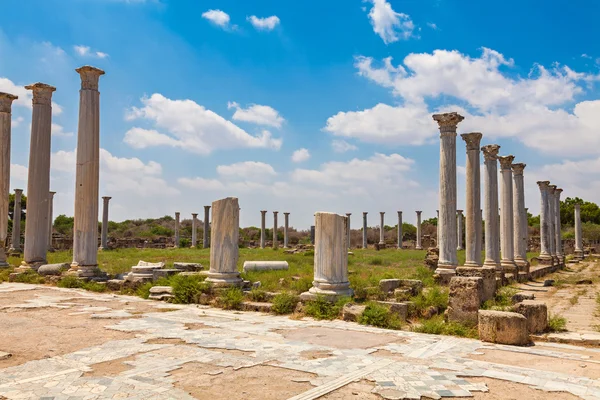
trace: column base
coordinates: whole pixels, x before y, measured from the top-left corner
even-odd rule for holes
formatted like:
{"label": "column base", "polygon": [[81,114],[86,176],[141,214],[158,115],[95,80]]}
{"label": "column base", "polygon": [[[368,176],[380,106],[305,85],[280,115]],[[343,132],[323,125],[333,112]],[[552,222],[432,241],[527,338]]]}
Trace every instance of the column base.
{"label": "column base", "polygon": [[24,251],[20,248],[11,248],[13,247],[9,248],[8,252],[9,254],[16,253],[20,254]]}
{"label": "column base", "polygon": [[517,265],[514,260],[510,260],[506,259],[505,260],[501,260],[501,267],[504,273],[509,273],[515,275],[517,274],[518,269]]}
{"label": "column base", "polygon": [[538,264],[541,265],[546,266],[550,266],[554,265],[554,261],[551,255],[540,255],[538,258]]}
{"label": "column base", "polygon": [[457,246],[457,251],[460,251],[465,250],[463,248],[459,246],[458,248]]}
{"label": "column base", "polygon": [[440,267],[438,263],[438,267],[434,272],[434,278],[436,282],[437,283],[441,285],[449,285],[452,277],[456,276],[456,272],[455,268]]}
{"label": "column base", "polygon": [[519,274],[520,273],[525,273],[529,274],[530,270],[530,264],[528,261],[521,258],[516,258],[515,260],[515,264],[517,265]]}
{"label": "column base", "polygon": [[466,267],[481,268],[482,266],[483,265],[476,262],[474,262],[468,261],[470,262],[465,262],[464,266]]}
{"label": "column base", "polygon": [[575,257],[574,258],[579,260],[583,260],[584,258],[584,254],[583,250],[575,250],[574,253]]}
{"label": "column base", "polygon": [[565,255],[563,254],[558,254],[557,256],[559,260],[559,264],[563,266],[565,265]]}
{"label": "column base", "polygon": [[102,272],[98,267],[98,265],[94,265],[88,266],[80,265],[77,263],[72,263],[70,268],[66,275],[77,276],[78,278],[87,279],[102,276]]}
{"label": "column base", "polygon": [[47,262],[45,261],[28,262],[22,261],[19,267],[15,268],[14,272],[17,273],[21,273],[25,272],[29,270],[37,271],[41,265],[47,264]]}
{"label": "column base", "polygon": [[213,286],[218,288],[223,287],[241,287],[243,283],[239,272],[222,273],[220,272],[213,272],[209,270],[205,275],[207,276],[206,282],[210,282]]}
{"label": "column base", "polygon": [[496,269],[496,270],[500,269],[500,263],[492,260],[485,260],[483,264],[483,267],[492,267]]}
{"label": "column base", "polygon": [[319,281],[313,281],[313,287],[310,288],[308,292],[305,292],[300,295],[300,299],[304,301],[314,300],[320,297],[322,297],[329,301],[334,302],[338,298],[344,296],[350,297],[353,295],[353,291],[350,287],[350,282],[331,283]]}
{"label": "column base", "polygon": [[423,250],[423,247],[418,245],[416,247],[415,245],[415,250]]}

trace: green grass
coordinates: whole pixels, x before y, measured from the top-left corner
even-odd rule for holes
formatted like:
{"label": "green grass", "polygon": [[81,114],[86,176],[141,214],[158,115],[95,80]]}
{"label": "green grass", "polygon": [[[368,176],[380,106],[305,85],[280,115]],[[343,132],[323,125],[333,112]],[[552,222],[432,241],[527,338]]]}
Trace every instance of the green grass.
{"label": "green grass", "polygon": [[318,320],[331,320],[335,319],[339,317],[342,309],[345,304],[351,302],[351,298],[347,297],[341,297],[334,303],[328,301],[322,297],[318,297],[314,300],[306,302],[304,309],[305,314],[314,318]]}
{"label": "green grass", "polygon": [[365,325],[370,325],[383,328],[394,329],[401,329],[402,323],[397,314],[391,312],[387,306],[373,302],[367,303],[367,305],[363,313],[359,318],[358,323]]}
{"label": "green grass", "polygon": [[566,328],[567,322],[566,318],[563,317],[559,315],[552,315],[552,313],[549,317],[548,322],[548,331],[551,332],[562,332],[567,330]]}
{"label": "green grass", "polygon": [[17,282],[22,283],[37,284],[41,284],[45,283],[45,279],[41,276],[37,274],[38,273],[33,270],[28,270],[18,275],[17,276],[14,281]]}
{"label": "green grass", "polygon": [[221,293],[217,299],[217,306],[227,310],[239,310],[244,300],[244,295],[241,289],[236,287],[233,287],[228,289]]}
{"label": "green grass", "polygon": [[515,288],[510,286],[504,286],[497,290],[494,298],[486,301],[482,306],[482,309],[494,310],[503,311],[509,311],[512,307],[512,298],[519,290]]}
{"label": "green grass", "polygon": [[57,283],[57,287],[68,288],[79,288],[95,292],[102,292],[106,291],[106,286],[97,282],[90,281],[88,282],[81,280],[74,276],[65,276],[60,279]]}
{"label": "green grass", "polygon": [[291,293],[284,292],[275,296],[272,301],[273,306],[272,307],[272,311],[276,314],[291,314],[295,309],[299,300],[297,296]]}
{"label": "green grass", "polygon": [[412,330],[416,332],[441,335],[447,335],[472,338],[478,338],[477,326],[469,326],[454,322],[445,322],[442,315],[437,315],[429,319],[420,321],[421,323],[417,325]]}
{"label": "green grass", "polygon": [[437,307],[438,313],[442,313],[448,306],[448,302],[449,292],[448,288],[439,286],[434,286],[425,289],[422,293],[416,296],[411,299],[415,305],[415,309],[416,313],[420,315],[424,311],[431,307]]}

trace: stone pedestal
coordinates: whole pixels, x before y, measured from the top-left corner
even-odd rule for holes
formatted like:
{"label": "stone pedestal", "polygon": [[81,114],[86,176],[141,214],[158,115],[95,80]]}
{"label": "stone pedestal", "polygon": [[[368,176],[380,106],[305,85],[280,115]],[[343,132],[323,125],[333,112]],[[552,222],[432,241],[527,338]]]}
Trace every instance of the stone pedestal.
{"label": "stone pedestal", "polygon": [[385,212],[380,212],[380,236],[379,245],[385,245],[385,224],[384,220]]}
{"label": "stone pedestal", "polygon": [[0,92],[0,268],[9,266],[5,250],[5,245],[8,233],[9,196],[10,188],[10,164],[11,142],[11,116],[12,102],[19,97],[6,93]]}
{"label": "stone pedestal", "polygon": [[175,212],[175,220],[174,239],[174,246],[178,248],[180,247],[180,212]]}
{"label": "stone pedestal", "polygon": [[541,250],[538,260],[539,264],[544,265],[553,265],[553,260],[550,251],[549,242],[550,244],[550,217],[548,199],[548,193],[549,181],[538,181],[537,183],[539,187],[541,196],[540,219],[540,228]]}
{"label": "stone pedestal", "polygon": [[457,247],[457,251],[462,250],[463,250],[463,235],[462,231],[463,223],[463,210],[457,210],[457,216],[456,214],[457,222],[457,240],[458,244]]}
{"label": "stone pedestal", "polygon": [[480,142],[483,134],[477,132],[473,132],[460,135],[466,144],[466,192],[465,201],[466,205],[465,212],[465,266],[471,266],[476,267],[481,266],[481,243],[478,236],[481,229],[481,193],[480,184],[481,180],[480,175]]}
{"label": "stone pedestal", "polygon": [[49,192],[48,204],[49,208],[48,213],[48,218],[49,224],[48,231],[49,229],[48,236],[48,252],[54,252],[55,250],[53,246],[53,202],[54,196],[56,192]]}
{"label": "stone pedestal", "polygon": [[27,213],[25,233],[24,260],[18,272],[31,268],[36,269],[43,264],[47,264],[48,228],[48,198],[50,178],[51,138],[52,109],[51,102],[52,94],[56,89],[48,84],[36,83],[25,88],[33,91],[33,109],[32,116],[30,153],[28,169],[27,204]]}
{"label": "stone pedestal", "polygon": [[[422,245],[421,218],[422,211],[416,211],[417,222],[416,223],[416,244],[415,249],[419,250],[423,249]],[[438,239],[438,245],[439,243],[439,237]],[[438,223],[439,225],[439,221],[438,219]]]}
{"label": "stone pedestal", "polygon": [[483,153],[485,170],[484,173],[484,197],[485,241],[485,257],[484,266],[495,267],[498,272],[501,272],[500,261],[500,252],[499,248],[500,240],[500,230],[498,214],[498,188],[497,159],[500,146],[495,144],[483,146],[481,149]]}
{"label": "stone pedestal", "polygon": [[102,222],[101,239],[101,243],[100,250],[104,250],[108,249],[108,236],[109,214],[109,202],[111,199],[111,197],[106,196],[102,197],[103,201],[103,213]]}
{"label": "stone pedestal", "polygon": [[261,228],[260,245],[263,250],[265,248],[266,238],[266,215],[267,211],[262,209],[261,214]]}
{"label": "stone pedestal", "polygon": [[204,206],[204,218],[203,225],[204,223],[203,232],[203,248],[209,248],[210,246],[210,210],[211,206]]}
{"label": "stone pedestal", "polygon": [[365,249],[368,247],[367,232],[368,234],[367,217],[368,212],[363,212],[363,221],[362,240],[362,248]]}
{"label": "stone pedestal", "polygon": [[237,269],[237,264],[239,251],[238,247],[239,233],[239,206],[238,199],[230,197],[212,203],[212,241],[210,251],[210,269],[207,275],[206,281],[212,283],[215,287],[241,286],[243,282]]}
{"label": "stone pedestal", "polygon": [[398,237],[398,249],[402,249],[403,247],[402,241],[403,235],[402,227],[403,223],[402,216],[402,211],[397,211],[398,215],[397,235]]}
{"label": "stone pedestal", "polygon": [[561,224],[560,205],[560,197],[563,189],[557,188],[554,193],[555,215],[555,236],[556,241],[555,245],[556,249],[556,254],[558,259],[558,263],[564,266],[565,261],[565,257],[563,249],[562,240]]}
{"label": "stone pedestal", "polygon": [[334,213],[320,212],[315,213],[315,229],[316,235],[315,244],[314,267],[314,277],[313,286],[309,291],[302,294],[301,297],[304,300],[310,300],[322,295],[329,300],[333,300],[339,296],[351,296],[353,293],[348,280],[348,253],[346,244],[347,230],[347,218]]}
{"label": "stone pedestal", "polygon": [[438,268],[435,272],[439,275],[453,273],[458,263],[457,257],[456,220],[457,203],[456,168],[456,133],[457,125],[465,118],[455,112],[450,113],[440,114],[433,115],[433,119],[438,123],[440,132],[440,170],[439,203],[440,217],[438,221],[439,231],[439,255]]}
{"label": "stone pedestal", "polygon": [[197,218],[198,214],[196,213],[192,213],[192,230],[191,247],[194,248],[197,246]]}
{"label": "stone pedestal", "polygon": [[512,164],[514,186],[513,197],[514,245],[515,255],[514,259],[520,273],[524,273],[528,274],[530,265],[527,259],[527,237],[528,221],[525,206],[524,177],[523,172],[526,164],[520,163]]}
{"label": "stone pedestal", "polygon": [[274,219],[273,232],[273,248],[276,249],[278,248],[278,235],[277,237],[278,231],[278,211],[274,211],[273,214]]}
{"label": "stone pedestal", "polygon": [[513,192],[512,162],[515,160],[513,155],[498,157],[501,168],[500,171],[502,179],[501,184],[501,197],[502,201],[501,210],[501,267],[505,273],[513,273],[515,278],[518,270],[514,258],[514,250],[513,197]]}
{"label": "stone pedestal", "polygon": [[11,246],[9,250],[10,253],[19,253],[22,251],[21,244],[21,204],[23,189],[15,189],[14,205],[13,216],[13,227],[11,237]]}
{"label": "stone pedestal", "polygon": [[580,204],[576,203],[574,206],[574,212],[575,234],[575,251],[574,249],[575,258],[579,260],[584,260],[584,255],[582,238],[581,215],[580,208]]}
{"label": "stone pedestal", "polygon": [[288,235],[289,223],[289,212],[284,212],[284,248],[288,248],[289,246],[289,239]]}
{"label": "stone pedestal", "polygon": [[347,246],[349,250],[351,247],[351,223],[350,225],[351,219],[351,213],[346,213],[348,230],[347,231]]}

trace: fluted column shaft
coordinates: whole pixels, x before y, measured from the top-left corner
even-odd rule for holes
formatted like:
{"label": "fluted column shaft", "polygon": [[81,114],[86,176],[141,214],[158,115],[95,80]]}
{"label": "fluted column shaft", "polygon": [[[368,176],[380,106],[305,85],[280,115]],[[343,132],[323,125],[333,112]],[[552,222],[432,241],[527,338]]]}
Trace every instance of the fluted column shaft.
{"label": "fluted column shaft", "polygon": [[549,228],[549,251],[555,265],[558,264],[558,257],[556,251],[556,217],[555,200],[555,195],[556,185],[549,185],[547,198],[549,214],[548,224]]}
{"label": "fluted column shaft", "polygon": [[178,248],[180,245],[180,212],[175,212],[175,218],[174,237],[174,246]]}
{"label": "fluted column shaft", "polygon": [[101,234],[101,249],[103,250],[108,249],[108,236],[109,214],[109,202],[111,199],[111,197],[105,196],[103,198],[102,196],[103,202],[102,227]]}
{"label": "fluted column shaft", "polygon": [[263,250],[265,248],[266,238],[266,215],[267,211],[262,209],[261,214],[261,228],[260,245]]}
{"label": "fluted column shaft", "polygon": [[346,213],[347,221],[347,227],[348,225],[347,234],[347,244],[349,250],[351,247],[351,223],[350,225],[351,219],[351,213]]}
{"label": "fluted column shaft", "polygon": [[527,251],[526,240],[528,224],[525,206],[524,175],[524,169],[527,164],[517,163],[512,165],[514,188],[513,197],[514,244],[515,255],[514,259],[520,271],[527,272],[527,267],[528,263],[527,258]]}
{"label": "fluted column shaft", "polygon": [[420,250],[422,249],[422,242],[421,221],[421,217],[422,211],[416,211],[417,222],[416,223],[416,245],[415,249]]}
{"label": "fluted column shaft", "polygon": [[402,211],[398,211],[398,224],[397,228],[398,244],[398,249],[402,249],[403,247],[402,242],[403,232],[402,227],[403,223],[402,218]]}
{"label": "fluted column shaft", "polygon": [[284,248],[288,248],[289,246],[289,242],[288,244],[289,239],[288,239],[289,219],[289,212],[284,212]]}
{"label": "fluted column shaft", "polygon": [[515,160],[513,155],[499,157],[501,180],[501,200],[502,202],[500,216],[501,214],[501,265],[504,272],[511,273],[516,273],[517,269],[514,259],[514,226],[513,203],[513,189],[512,162]]}
{"label": "fluted column shaft", "polygon": [[459,250],[463,250],[463,242],[462,238],[463,234],[462,232],[463,224],[463,210],[457,210],[457,216],[456,214],[457,224],[457,251]]}
{"label": "fluted column shaft", "polygon": [[380,239],[379,244],[381,245],[385,244],[385,224],[384,220],[385,212],[380,212]]}
{"label": "fluted column shaft", "polygon": [[436,229],[436,242],[438,249],[440,244],[439,241],[440,235],[441,237],[440,230],[440,221],[439,210],[436,210],[436,218],[437,222]]}
{"label": "fluted column shaft", "polygon": [[230,197],[212,202],[212,225],[210,255],[210,269],[208,273],[206,281],[218,287],[233,286],[240,286],[243,282],[237,269],[237,263],[239,256],[239,206],[238,199]]}
{"label": "fluted column shaft", "polygon": [[192,213],[192,230],[191,247],[194,248],[197,246],[197,218],[198,214],[196,213]]}
{"label": "fluted column shaft", "polygon": [[549,244],[550,240],[550,217],[548,199],[548,191],[549,181],[538,181],[537,183],[539,187],[541,196],[540,211],[540,228],[541,250],[538,260],[548,263],[552,261]]}
{"label": "fluted column shaft", "polygon": [[48,223],[49,221],[48,230],[48,251],[52,252],[54,251],[52,239],[53,239],[53,201],[55,193],[55,192],[50,191],[49,194],[48,204],[49,208],[48,213]]}
{"label": "fluted column shaft", "polygon": [[14,205],[13,214],[13,223],[11,239],[11,246],[9,251],[14,252],[20,252],[21,250],[20,235],[21,237],[21,213],[22,207],[21,203],[23,190],[21,189],[15,189]]}
{"label": "fluted column shaft", "polygon": [[368,227],[367,226],[367,212],[363,212],[363,223],[362,242],[362,248],[365,249],[366,249],[368,245],[367,234]]}
{"label": "fluted column shaft", "polygon": [[563,190],[559,188],[555,190],[555,199],[554,197],[555,205],[555,218],[556,224],[555,222],[556,249],[556,253],[560,264],[564,264],[564,254],[562,242],[561,222],[560,207],[560,197]]}
{"label": "fluted column shaft", "polygon": [[492,266],[500,271],[500,253],[499,244],[500,230],[498,214],[498,172],[497,174],[499,145],[494,144],[481,147],[484,158],[484,165],[485,169],[484,178],[484,191],[485,195],[484,200],[485,236],[485,257],[484,266]]}
{"label": "fluted column shaft", "polygon": [[17,99],[17,96],[0,92],[0,267],[4,267],[8,266],[5,250],[5,243],[7,238],[8,230],[9,201],[10,191],[10,164],[11,142],[11,118],[12,102]]}
{"label": "fluted column shaft", "polygon": [[278,229],[278,223],[277,221],[278,211],[274,211],[273,214],[274,219],[273,232],[273,248],[276,249],[278,248],[278,235],[277,237]]}
{"label": "fluted column shaft", "polygon": [[579,259],[583,259],[584,257],[583,245],[582,236],[581,215],[580,204],[576,203],[574,206],[574,213],[575,235],[575,248],[574,252],[576,257]]}
{"label": "fluted column shaft", "polygon": [[466,144],[466,171],[465,224],[465,266],[481,266],[481,243],[478,236],[481,229],[481,191],[480,184],[481,180],[480,173],[480,145],[482,134],[478,132],[473,132],[460,135]]}
{"label": "fluted column shaft", "polygon": [[28,172],[27,201],[27,213],[25,233],[25,243],[23,268],[34,267],[35,269],[46,262],[47,251],[48,213],[48,198],[50,178],[51,136],[52,111],[51,98],[55,88],[42,83],[36,83],[25,88],[33,91],[33,107],[31,127],[31,139]]}
{"label": "fluted column shaft", "polygon": [[203,248],[209,248],[210,246],[210,210],[211,206],[204,206],[204,211],[203,232]]}

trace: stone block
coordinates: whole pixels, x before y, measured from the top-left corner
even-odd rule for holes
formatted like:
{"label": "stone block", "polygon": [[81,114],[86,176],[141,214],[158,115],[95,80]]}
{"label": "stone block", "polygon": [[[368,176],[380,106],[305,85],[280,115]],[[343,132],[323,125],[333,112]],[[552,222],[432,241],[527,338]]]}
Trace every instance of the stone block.
{"label": "stone block", "polygon": [[203,266],[201,264],[197,263],[178,262],[174,262],[173,264],[173,268],[178,270],[185,271],[198,271],[203,270]]}
{"label": "stone block", "polygon": [[106,282],[106,285],[107,289],[114,291],[119,291],[123,288],[124,282],[124,280],[120,279],[111,279]]}
{"label": "stone block", "polygon": [[173,288],[170,286],[153,286],[152,288],[151,286],[149,293],[152,294],[159,294],[163,293],[172,294],[173,292]]}
{"label": "stone block", "polygon": [[149,267],[150,269],[163,268],[164,268],[165,264],[164,262],[157,262],[155,263],[147,262],[140,260],[139,259],[137,266],[140,267]]}
{"label": "stone block", "polygon": [[387,293],[392,291],[400,287],[400,284],[401,280],[399,279],[381,279],[379,283],[379,287],[382,292]]}
{"label": "stone block", "polygon": [[241,308],[244,311],[252,311],[270,313],[272,308],[272,303],[262,302],[243,302]]}
{"label": "stone block", "polygon": [[511,300],[513,304],[519,303],[525,300],[533,300],[535,299],[535,295],[533,294],[528,294],[520,292],[512,296]]}
{"label": "stone block", "polygon": [[495,311],[491,310],[479,310],[478,315],[478,328],[480,340],[487,342],[511,345],[527,345],[529,342],[529,336],[527,322],[527,318],[521,314],[512,312]]}
{"label": "stone block", "polygon": [[366,309],[366,306],[354,304],[355,303],[348,303],[344,305],[342,312],[342,320],[347,321],[358,322],[360,317]]}
{"label": "stone block", "polygon": [[244,272],[253,271],[262,271],[283,270],[288,270],[289,266],[287,261],[244,261],[243,268]]}
{"label": "stone block", "polygon": [[522,315],[527,318],[528,333],[540,333],[545,331],[548,326],[548,313],[546,304],[539,301],[525,300],[513,306],[513,311]]}
{"label": "stone block", "polygon": [[166,278],[170,276],[176,275],[181,273],[182,270],[178,269],[157,269],[152,271],[153,279],[153,281],[156,281],[161,278]]}
{"label": "stone block", "polygon": [[483,279],[479,277],[454,277],[450,280],[449,303],[447,311],[447,315],[448,321],[457,322],[473,325],[477,324],[479,308],[481,304],[481,300],[483,296]]}
{"label": "stone block", "polygon": [[58,264],[47,264],[40,266],[37,272],[41,275],[44,276],[52,275],[56,276],[60,276],[62,273],[70,268],[70,265],[67,263],[60,263]]}
{"label": "stone block", "polygon": [[549,280],[545,280],[543,284],[544,287],[549,287],[554,286],[555,281],[551,279],[547,279]]}
{"label": "stone block", "polygon": [[404,302],[395,302],[381,301],[376,302],[378,303],[387,306],[392,313],[397,314],[401,321],[406,321],[408,315],[409,307],[408,303]]}
{"label": "stone block", "polygon": [[496,274],[495,267],[472,267],[460,266],[456,268],[456,276],[463,277],[478,277],[482,278],[483,282],[483,289],[481,301],[484,302],[493,298],[494,298],[496,289]]}
{"label": "stone block", "polygon": [[410,289],[412,295],[414,296],[419,294],[423,289],[423,284],[420,280],[402,279],[384,279],[379,281],[379,286],[380,290],[384,293],[388,293],[393,291],[399,288],[405,288]]}

